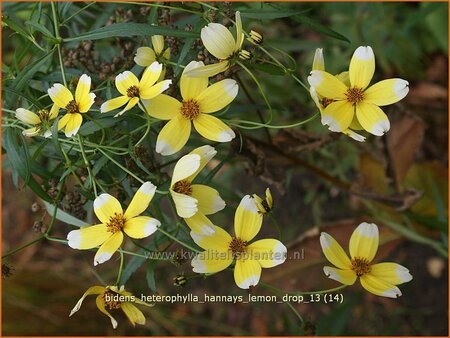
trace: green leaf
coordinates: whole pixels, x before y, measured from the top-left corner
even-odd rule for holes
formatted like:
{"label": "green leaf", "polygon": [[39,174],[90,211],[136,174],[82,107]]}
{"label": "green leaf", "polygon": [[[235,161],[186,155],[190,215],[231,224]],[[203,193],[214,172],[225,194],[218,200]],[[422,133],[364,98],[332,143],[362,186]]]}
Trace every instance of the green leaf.
{"label": "green leaf", "polygon": [[2,147],[6,150],[12,169],[15,170],[24,181],[25,185],[29,182],[31,175],[30,160],[30,156],[27,147],[26,142],[22,134],[18,129],[14,128],[5,128],[2,139],[3,142]]}
{"label": "green leaf", "polygon": [[302,15],[298,15],[293,18],[294,22],[295,21],[304,25],[305,25],[314,31],[331,37],[340,40],[350,43],[350,40],[343,35],[309,18],[309,17]]}
{"label": "green leaf", "polygon": [[174,29],[162,26],[154,26],[146,24],[134,23],[118,23],[107,26],[70,38],[63,39],[65,42],[69,42],[87,40],[96,40],[114,37],[123,37],[144,36],[159,35],[179,37],[192,38],[198,37],[198,33]]}
{"label": "green leaf", "polygon": [[5,88],[1,88],[6,92],[8,92],[12,94],[16,95],[25,99],[30,103],[34,105],[38,110],[42,108],[42,103],[41,105],[38,101],[31,97],[27,95],[21,91],[16,90],[16,89],[4,87]]}
{"label": "green leaf", "polygon": [[249,64],[248,67],[252,69],[258,70],[271,75],[280,76],[286,75],[285,71],[279,67],[275,65],[264,63],[266,64]]}
{"label": "green leaf", "polygon": [[185,58],[190,50],[195,39],[193,38],[189,39],[187,39],[184,44],[182,49],[181,49],[178,61],[174,72],[176,77],[178,75],[181,68],[180,66],[183,62]]}
{"label": "green leaf", "polygon": [[242,10],[240,11],[241,15],[241,17],[246,18],[254,19],[267,20],[283,18],[289,17],[301,14],[306,12],[308,11],[303,11],[281,10],[272,10],[256,9],[252,10],[251,9],[247,10]]}
{"label": "green leaf", "polygon": [[83,124],[79,131],[79,135],[85,136],[89,135],[101,129],[109,128],[113,126],[117,123],[118,119],[116,118],[111,117],[109,118],[105,118],[97,119],[94,121],[90,121],[86,123]]}
{"label": "green leaf", "polygon": [[[56,214],[56,219],[57,219],[67,224],[73,225],[78,227],[89,226],[90,224],[83,221],[77,218],[58,208]],[[43,201],[44,204],[47,211],[50,215],[53,215],[55,206],[49,202]]]}
{"label": "green leaf", "polygon": [[[125,285],[126,283],[129,279],[142,265],[146,260],[146,258],[135,256],[133,256],[129,261],[122,273],[120,281],[120,285]],[[138,253],[144,255],[146,251],[142,248]]]}
{"label": "green leaf", "polygon": [[26,21],[25,24],[30,26],[34,28],[36,30],[40,32],[45,36],[52,39],[56,39],[55,38],[51,32],[44,26],[38,23],[37,23],[30,21]]}
{"label": "green leaf", "polygon": [[154,268],[156,264],[156,262],[157,261],[153,260],[147,265],[146,278],[147,284],[150,289],[152,292],[156,292],[156,285],[154,272]]}
{"label": "green leaf", "polygon": [[53,54],[53,50],[51,51],[35,61],[29,64],[20,72],[12,83],[11,87],[18,91],[24,88],[29,82],[37,71],[39,71],[42,66],[50,60]]}

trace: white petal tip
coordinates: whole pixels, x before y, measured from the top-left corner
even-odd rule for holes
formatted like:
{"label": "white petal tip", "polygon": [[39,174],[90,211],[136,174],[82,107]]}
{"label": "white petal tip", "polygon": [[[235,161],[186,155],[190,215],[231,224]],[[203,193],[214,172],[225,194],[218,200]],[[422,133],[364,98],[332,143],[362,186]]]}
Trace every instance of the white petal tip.
{"label": "white petal tip", "polygon": [[71,248],[77,249],[80,247],[81,239],[81,232],[78,230],[72,230],[74,231],[70,231],[67,236],[68,244]]}
{"label": "white petal tip", "polygon": [[310,86],[314,87],[318,85],[322,82],[323,76],[321,72],[316,70],[313,70],[308,77],[308,82],[310,85]]}
{"label": "white petal tip", "polygon": [[234,131],[230,129],[231,130],[221,132],[218,137],[219,142],[229,142],[233,139],[234,139],[236,135],[235,135]]}
{"label": "white petal tip", "polygon": [[357,48],[354,53],[354,57],[355,57],[362,60],[370,60],[374,58],[374,54],[372,48],[369,46],[361,46]]}

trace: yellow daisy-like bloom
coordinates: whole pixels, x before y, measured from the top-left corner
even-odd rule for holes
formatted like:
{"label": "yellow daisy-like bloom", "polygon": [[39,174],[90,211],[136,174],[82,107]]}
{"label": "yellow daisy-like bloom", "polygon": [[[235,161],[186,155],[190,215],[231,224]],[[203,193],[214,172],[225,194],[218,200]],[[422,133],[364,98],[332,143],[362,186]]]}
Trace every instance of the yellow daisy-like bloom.
{"label": "yellow daisy-like bloom", "polygon": [[262,215],[259,213],[253,198],[247,195],[241,201],[236,211],[234,225],[235,237],[230,236],[224,229],[214,226],[215,232],[211,235],[207,236],[191,232],[191,236],[198,246],[206,250],[200,253],[192,260],[191,264],[194,272],[201,273],[215,273],[223,270],[227,268],[235,261],[234,273],[235,284],[242,289],[247,289],[258,284],[261,274],[262,268],[270,268],[283,263],[286,258],[287,249],[281,242],[275,239],[264,239],[249,243],[260,231],[262,224]]}
{"label": "yellow daisy-like bloom", "polygon": [[130,292],[126,291],[123,286],[119,288],[115,286],[92,286],[86,291],[71,311],[69,317],[76,313],[80,308],[85,298],[90,295],[97,295],[96,301],[97,309],[110,318],[113,328],[117,328],[118,324],[115,319],[108,311],[120,309],[123,311],[133,326],[136,324],[144,325],[146,320],[143,314],[133,303],[134,303],[151,307],[152,305],[142,301],[137,297],[133,296]]}
{"label": "yellow daisy-like bloom", "polygon": [[396,298],[403,295],[396,285],[411,281],[412,277],[408,269],[396,263],[384,263],[372,264],[372,261],[376,254],[379,244],[379,235],[378,228],[375,224],[361,223],[354,231],[351,236],[349,243],[350,259],[343,249],[333,237],[322,231],[320,238],[320,243],[325,256],[337,268],[326,266],[324,268],[324,272],[328,277],[346,285],[353,285],[359,276],[361,285],[368,291],[376,295],[385,297]]}
{"label": "yellow daisy-like bloom", "polygon": [[51,128],[52,122],[58,115],[59,107],[54,104],[51,109],[50,112],[46,110],[41,110],[37,113],[34,113],[29,110],[22,108],[16,109],[16,116],[19,120],[28,125],[32,125],[33,127],[22,131],[23,135],[30,137],[38,135],[41,135],[47,138],[51,136]]}
{"label": "yellow daisy-like bloom", "polygon": [[195,149],[180,159],[175,166],[171,183],[170,190],[171,195],[175,203],[177,214],[184,219],[193,232],[205,235],[209,235],[214,233],[214,228],[212,223],[205,215],[213,214],[223,209],[226,205],[224,201],[220,196],[217,190],[205,185],[192,183],[198,174],[217,153],[215,149],[208,145],[206,145]]}
{"label": "yellow daisy-like bloom", "polygon": [[50,88],[48,89],[48,93],[55,105],[67,111],[67,114],[60,119],[58,125],[58,129],[64,128],[66,137],[70,137],[76,135],[82,123],[82,113],[88,112],[94,102],[95,97],[96,97],[94,93],[90,93],[91,79],[88,75],[84,74],[79,78],[74,97],[68,88],[59,83],[55,84]]}
{"label": "yellow daisy-like bloom", "polygon": [[258,210],[261,214],[265,214],[271,212],[273,208],[273,200],[271,192],[269,188],[267,188],[265,192],[265,199],[263,199],[257,195],[253,193],[253,197],[255,200],[256,205]]}
{"label": "yellow daisy-like bloom", "polygon": [[156,188],[151,182],[145,182],[136,193],[127,209],[124,213],[118,200],[114,197],[105,193],[98,196],[94,201],[94,211],[101,224],[84,227],[78,230],[74,230],[69,233],[67,237],[69,246],[75,249],[85,250],[94,248],[100,246],[94,258],[94,266],[109,260],[122,244],[125,232],[130,238],[139,239],[147,237],[154,233],[160,225],[160,221],[154,218],[139,215],[146,210],[154,195]]}
{"label": "yellow daisy-like bloom", "polygon": [[135,56],[134,61],[140,66],[145,67],[150,66],[153,62],[157,61],[170,60],[170,48],[164,49],[164,37],[160,35],[155,35],[151,37],[153,49],[149,47],[142,47],[138,48]]}
{"label": "yellow daisy-like bloom", "polygon": [[159,95],[151,100],[144,100],[143,103],[149,115],[162,120],[170,120],[162,129],[158,136],[156,146],[156,152],[165,155],[171,155],[181,150],[188,140],[191,132],[191,121],[200,135],[210,140],[220,142],[229,142],[236,136],[231,128],[219,119],[209,114],[222,109],[231,103],[237,95],[238,91],[238,85],[235,80],[227,79],[217,82],[208,87],[208,78],[204,77],[198,78],[186,77],[185,72],[203,65],[203,63],[193,61],[186,66],[180,80],[180,90],[183,101],[181,102],[174,98],[164,94]]}
{"label": "yellow daisy-like bloom", "polygon": [[133,108],[138,103],[140,99],[151,99],[158,96],[170,86],[172,80],[166,80],[159,82],[157,82],[160,77],[163,67],[163,65],[155,61],[149,66],[144,71],[140,81],[138,79],[132,72],[126,71],[116,76],[115,81],[116,89],[123,95],[107,101],[102,104],[100,108],[100,113],[105,113],[126,105],[115,117],[122,115],[125,112]]}
{"label": "yellow daisy-like bloom", "polygon": [[193,69],[186,73],[186,76],[193,77],[211,77],[220,73],[230,68],[233,63],[233,58],[238,57],[245,37],[242,28],[242,24],[239,11],[237,11],[235,15],[236,29],[236,40],[230,31],[224,25],[216,23],[210,23],[201,30],[201,39],[205,47],[208,51],[210,53],[220,61],[214,64],[206,65]]}
{"label": "yellow daisy-like bloom", "polygon": [[308,79],[309,83],[322,98],[327,98],[330,103],[326,105],[323,111],[322,120],[324,124],[328,125],[330,130],[336,132],[344,132],[350,127],[355,116],[358,122],[365,131],[377,136],[381,136],[390,129],[390,123],[388,118],[379,106],[383,106],[395,103],[404,98],[407,94],[409,90],[409,83],[402,79],[397,78],[384,80],[368,87],[374,73],[375,67],[375,58],[371,46],[362,46],[357,48],[352,57],[349,68],[349,85],[347,85],[337,77],[323,70],[312,70]]}
{"label": "yellow daisy-like bloom", "polygon": [[[324,119],[324,110],[333,100],[321,96],[316,92],[315,88],[311,86],[310,89],[310,94],[313,100],[320,111],[322,119],[322,124],[326,126],[326,119]],[[365,137],[355,132],[354,130],[363,130],[363,128],[358,121],[357,117],[355,115],[350,125],[347,129],[341,132],[357,141],[361,142],[365,142]],[[312,70],[325,71],[325,65],[323,55],[323,48],[318,48],[315,53],[313,63]],[[349,75],[348,71],[336,75],[334,75],[346,85],[346,86],[350,87]]]}

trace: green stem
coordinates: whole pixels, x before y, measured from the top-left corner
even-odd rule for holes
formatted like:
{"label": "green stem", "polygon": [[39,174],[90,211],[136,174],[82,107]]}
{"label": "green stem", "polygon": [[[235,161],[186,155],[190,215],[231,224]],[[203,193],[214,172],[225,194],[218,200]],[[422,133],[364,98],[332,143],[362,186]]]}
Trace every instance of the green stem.
{"label": "green stem", "polygon": [[[304,120],[299,121],[292,124],[286,125],[276,125],[276,126],[268,124],[262,124],[257,122],[244,120],[223,120],[225,121],[229,124],[245,129],[257,129],[263,127],[271,129],[281,129],[290,128],[302,125],[310,122],[317,118],[319,115],[318,111],[317,113],[316,113],[312,116]],[[244,127],[241,123],[250,125],[255,127]]]}
{"label": "green stem", "polygon": [[88,171],[90,182],[93,188],[95,196],[96,197],[98,196],[97,189],[93,174],[88,160],[85,153],[83,144],[80,133],[79,135],[78,133],[78,139],[80,147],[80,148],[84,162]]}
{"label": "green stem", "polygon": [[141,179],[126,168],[109,155],[104,151],[102,149],[98,149],[99,151],[121,169],[128,174],[134,178],[138,181],[143,184],[145,181]]}
{"label": "green stem", "polygon": [[151,127],[151,121],[150,116],[147,111],[144,105],[143,106],[139,100],[138,105],[145,113],[146,118],[147,122],[147,126],[146,130],[144,134],[134,146],[134,147],[138,147],[145,139],[150,131]]}
{"label": "green stem", "polygon": [[302,295],[319,294],[330,293],[341,290],[347,287],[347,285],[341,285],[341,286],[330,289],[315,291],[309,291],[305,292],[301,291],[285,291],[266,283],[258,283],[262,286],[273,291],[283,294],[294,295]]}
{"label": "green stem", "polygon": [[2,260],[24,249],[32,245],[45,238],[45,235],[43,235],[39,237],[17,248],[12,250],[4,255],[2,255]]}
{"label": "green stem", "polygon": [[116,284],[118,287],[122,276],[123,269],[124,257],[123,252],[120,248],[119,250],[120,256],[120,261],[119,270],[116,282]]}
{"label": "green stem", "polygon": [[202,252],[200,250],[196,249],[188,244],[185,243],[172,235],[168,232],[164,230],[160,227],[158,227],[158,231],[159,231],[165,235],[178,243],[194,252],[198,253]]}
{"label": "green stem", "polygon": [[77,11],[62,22],[61,25],[63,25],[67,22],[69,21],[74,17],[80,13],[85,10],[89,7],[95,4],[96,4],[96,2],[92,2],[88,4]]}
{"label": "green stem", "polygon": [[283,240],[282,239],[282,231],[280,226],[278,222],[272,212],[271,212],[268,214],[272,222],[275,226],[279,234],[279,239],[282,243]]}
{"label": "green stem", "polygon": [[51,5],[53,17],[55,33],[55,36],[58,41],[57,44],[57,48],[59,60],[63,82],[65,87],[67,87],[67,83],[66,78],[64,66],[62,58],[61,47],[61,40],[62,42],[59,32],[59,25],[57,17],[55,2],[51,1]]}
{"label": "green stem", "polygon": [[297,82],[309,93],[310,91],[309,87],[301,81],[298,77],[293,74],[291,74],[291,77]]}

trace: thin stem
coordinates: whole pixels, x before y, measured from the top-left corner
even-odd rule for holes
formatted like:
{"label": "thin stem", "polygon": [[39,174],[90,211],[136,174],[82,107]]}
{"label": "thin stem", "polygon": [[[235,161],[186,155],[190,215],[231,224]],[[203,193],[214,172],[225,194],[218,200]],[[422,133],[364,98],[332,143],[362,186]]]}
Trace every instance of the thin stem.
{"label": "thin stem", "polygon": [[290,74],[293,79],[297,82],[298,82],[309,94],[310,90],[296,75],[292,74]]}
{"label": "thin stem", "polygon": [[[283,129],[290,128],[302,125],[310,122],[317,118],[319,115],[319,113],[315,113],[314,115],[304,120],[299,121],[292,124],[284,125],[278,125],[262,124],[257,122],[244,120],[224,120],[230,124],[237,126],[244,129],[256,129],[264,127],[266,128],[273,129]],[[245,127],[241,125],[242,123],[254,126],[255,127]]]}
{"label": "thin stem", "polygon": [[78,139],[83,159],[88,171],[90,182],[93,188],[95,196],[96,197],[98,196],[97,191],[97,189],[93,174],[88,160],[85,153],[83,144],[80,133],[79,135],[78,133]]}
{"label": "thin stem", "polygon": [[97,2],[92,2],[90,3],[85,6],[81,8],[77,11],[62,22],[61,21],[61,25],[63,25],[67,22],[69,21],[74,17],[80,13],[85,10],[89,7],[95,4]]}
{"label": "thin stem", "polygon": [[65,87],[67,87],[67,83],[66,78],[64,66],[62,58],[61,47],[61,42],[62,40],[59,33],[59,25],[57,17],[55,2],[51,1],[51,5],[53,17],[55,33],[55,35],[57,42],[57,48],[59,60],[63,82]]}
{"label": "thin stem", "polygon": [[276,221],[276,217],[272,214],[274,213],[269,212],[271,213],[268,214],[272,222],[275,226],[279,234],[279,239],[282,243],[283,240],[282,239],[282,231],[280,226],[277,220]]}
{"label": "thin stem", "polygon": [[302,295],[319,294],[330,293],[341,290],[347,287],[347,285],[343,285],[330,289],[315,291],[309,291],[305,292],[301,291],[288,291],[282,290],[271,285],[266,283],[260,283],[260,285],[266,288],[271,290],[282,294],[295,295]]}
{"label": "thin stem", "polygon": [[123,269],[124,257],[123,252],[120,248],[119,250],[120,256],[120,261],[119,270],[116,282],[116,284],[118,287],[122,276]]}
{"label": "thin stem", "polygon": [[145,139],[150,131],[151,127],[151,120],[149,115],[144,105],[143,106],[139,100],[138,105],[145,113],[146,118],[147,122],[147,126],[146,130],[144,134],[134,146],[134,147],[138,147]]}
{"label": "thin stem", "polygon": [[104,151],[102,149],[98,149],[99,151],[121,169],[134,178],[138,181],[143,184],[145,181],[141,179],[126,168],[110,156]]}
{"label": "thin stem", "polygon": [[200,253],[201,251],[197,249],[194,248],[188,244],[185,243],[172,235],[168,232],[164,230],[160,227],[158,227],[158,231],[159,231],[168,237],[177,242],[183,246],[197,253]]}
{"label": "thin stem", "polygon": [[2,260],[24,249],[32,245],[45,238],[45,235],[43,235],[39,237],[17,248],[12,250],[4,255],[2,255]]}

